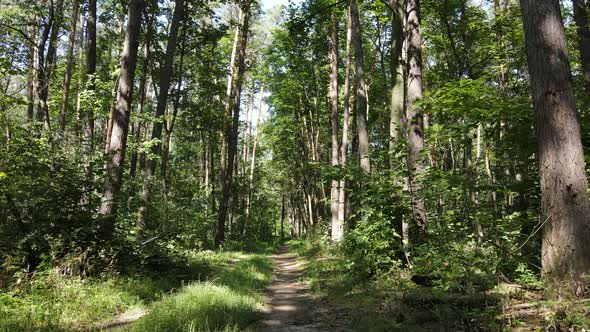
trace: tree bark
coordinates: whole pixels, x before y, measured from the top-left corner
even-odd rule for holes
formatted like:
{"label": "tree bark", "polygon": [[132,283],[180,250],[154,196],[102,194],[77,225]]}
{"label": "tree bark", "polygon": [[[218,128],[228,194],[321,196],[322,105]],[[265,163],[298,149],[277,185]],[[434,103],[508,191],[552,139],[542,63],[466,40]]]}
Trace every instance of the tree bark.
{"label": "tree bark", "polygon": [[[332,167],[336,168],[340,165],[338,135],[339,128],[338,105],[338,17],[333,12],[332,17],[331,42],[330,62],[331,66],[330,87],[331,115],[331,163]],[[330,211],[331,209],[331,239],[335,242],[341,242],[343,235],[343,225],[339,223],[338,214],[339,184],[339,180],[335,178],[331,182]]]}
{"label": "tree bark", "polygon": [[120,82],[117,97],[117,105],[114,115],[114,122],[111,142],[108,153],[107,172],[99,214],[105,216],[110,216],[116,213],[115,199],[121,188],[122,184],[123,167],[127,145],[127,140],[131,110],[134,81],[140,35],[140,29],[142,13],[145,4],[145,0],[130,0],[128,7],[128,17],[125,40],[120,73]]}
{"label": "tree bark", "polygon": [[586,0],[573,0],[573,5],[574,17],[578,39],[578,46],[580,54],[580,59],[586,91],[587,94],[590,93],[590,31],[588,19],[588,9]]}
{"label": "tree bark", "polygon": [[156,108],[156,121],[153,125],[151,139],[159,141],[151,147],[151,154],[152,158],[148,159],[146,165],[146,173],[139,207],[137,224],[140,230],[144,229],[147,212],[148,204],[151,197],[152,182],[156,171],[156,161],[153,157],[160,155],[162,145],[161,141],[162,135],[163,125],[162,121],[166,110],[169,92],[170,84],[173,72],[174,57],[176,49],[178,32],[184,13],[184,0],[176,0],[174,12],[170,28],[165,57],[165,62],[160,75],[160,91]]}
{"label": "tree bark", "polygon": [[28,64],[27,91],[28,100],[27,113],[28,120],[32,122],[34,121],[35,103],[36,93],[35,88],[36,84],[37,64],[37,59],[36,48],[38,41],[38,35],[37,20],[36,16],[31,20],[32,40],[33,44],[30,45],[29,52]]}
{"label": "tree bark", "polygon": [[226,176],[227,170],[227,155],[230,126],[231,111],[232,99],[231,100],[234,85],[235,75],[235,65],[240,37],[240,23],[238,22],[235,27],[234,38],[230,60],[227,81],[224,111],[223,126],[220,137],[221,138],[220,175],[221,187],[223,187],[223,182]]}
{"label": "tree bark", "polygon": [[[403,124],[402,119],[404,111],[405,94],[404,65],[403,59],[404,41],[404,13],[403,0],[391,0],[392,17],[391,62],[390,66],[392,81],[390,108],[389,139],[389,150],[388,159],[390,162],[388,167],[393,168],[392,159],[394,155],[396,147],[403,138]],[[409,245],[409,227],[407,219],[403,218],[401,222],[401,235],[404,248]],[[404,179],[398,179],[399,184],[403,183]]]}
{"label": "tree bark", "polygon": [[572,279],[582,284],[583,275],[590,272],[590,206],[587,193],[588,184],[585,172],[585,165],[580,126],[573,87],[564,29],[558,0],[520,0],[525,31],[527,54],[539,142],[539,166],[543,223],[542,260],[543,274],[549,280],[571,284]]}
{"label": "tree bark", "polygon": [[404,77],[402,56],[404,35],[403,28],[403,20],[404,16],[403,7],[403,0],[391,0],[392,14],[391,61],[391,71],[392,81],[390,112],[389,159],[393,155],[395,147],[399,142],[401,138],[402,117],[404,104]]}
{"label": "tree bark", "polygon": [[239,52],[238,57],[238,69],[236,77],[235,91],[233,105],[233,124],[228,136],[228,144],[227,167],[226,171],[221,173],[223,177],[222,184],[222,198],[218,215],[217,230],[215,238],[215,246],[223,245],[225,238],[225,224],[229,207],[229,201],[231,196],[232,178],[232,174],[234,167],[234,161],[237,150],[237,137],[238,133],[242,83],[245,70],[245,62],[249,25],[251,0],[244,0],[243,7],[243,19],[241,31]]}
{"label": "tree bark", "polygon": [[367,174],[370,174],[369,138],[367,124],[367,87],[364,76],[364,62],[362,44],[362,38],[359,14],[358,8],[355,0],[350,0],[350,11],[352,22],[352,37],[355,54],[355,74],[356,84],[355,95],[357,111],[358,150],[361,169]]}
{"label": "tree bark", "polygon": [[[350,72],[351,66],[352,28],[352,19],[349,6],[347,21],[346,46],[346,51],[345,70],[343,100],[344,98],[343,109],[342,142],[340,148],[340,164],[344,169],[347,165],[347,158],[349,141],[350,105]],[[344,226],[346,222],[347,200],[346,185],[346,181],[345,177],[342,177],[339,182],[338,205],[338,224],[342,226],[342,230],[344,234]]]}
{"label": "tree bark", "polygon": [[[84,110],[86,122],[86,126],[84,130],[83,147],[84,163],[85,187],[84,194],[82,198],[82,206],[89,206],[91,203],[92,180],[93,167],[92,162],[94,151],[94,129],[95,125],[94,112],[92,105],[87,105]],[[94,91],[96,87],[96,56],[97,51],[96,46],[97,8],[97,0],[89,0],[88,5],[89,12],[87,22],[87,68],[86,72],[87,82],[87,91]]]}
{"label": "tree bark", "polygon": [[421,189],[421,183],[415,178],[421,174],[424,168],[424,165],[421,154],[424,146],[424,117],[421,111],[414,103],[423,98],[422,67],[422,53],[421,46],[422,42],[420,22],[420,0],[406,0],[406,17],[405,28],[408,62],[407,77],[407,117],[410,122],[408,125],[408,139],[409,153],[408,162],[410,170],[413,175],[410,180],[410,184],[413,198],[413,218],[421,233],[425,233],[427,220],[426,216],[425,201],[417,196],[417,192]]}
{"label": "tree bark", "polygon": [[264,99],[264,81],[261,85],[258,111],[256,124],[251,155],[250,162],[250,166],[248,184],[248,188],[246,208],[246,223],[250,222],[249,221],[251,208],[252,197],[253,198],[252,192],[254,187],[254,176],[256,161],[256,154],[259,134],[260,130],[259,129],[260,121],[262,114],[262,107]]}

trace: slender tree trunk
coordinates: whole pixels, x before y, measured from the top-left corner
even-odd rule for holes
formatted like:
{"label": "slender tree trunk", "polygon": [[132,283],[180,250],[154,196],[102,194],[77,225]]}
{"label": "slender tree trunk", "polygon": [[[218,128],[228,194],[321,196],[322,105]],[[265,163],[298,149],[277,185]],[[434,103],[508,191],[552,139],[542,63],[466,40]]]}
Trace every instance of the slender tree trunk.
{"label": "slender tree trunk", "polygon": [[588,184],[585,172],[585,165],[580,126],[573,87],[564,29],[558,0],[520,0],[524,25],[527,54],[539,142],[539,166],[543,222],[542,260],[543,274],[549,280],[571,284],[572,279],[580,283],[576,286],[586,286],[588,282],[582,280],[590,271],[590,205],[587,192]]}
{"label": "slender tree trunk", "polygon": [[590,30],[588,18],[588,9],[586,0],[573,0],[574,19],[576,24],[576,29],[578,37],[578,46],[580,54],[580,61],[582,69],[586,90],[586,94],[590,94]]}
{"label": "slender tree trunk", "polygon": [[228,136],[228,146],[227,167],[226,172],[222,172],[222,176],[224,175],[222,182],[222,198],[219,210],[218,217],[217,230],[215,238],[215,246],[223,245],[225,238],[225,224],[229,207],[229,201],[231,196],[232,178],[232,174],[234,167],[234,160],[237,150],[237,139],[239,123],[239,116],[241,96],[242,83],[245,70],[245,61],[248,36],[251,0],[244,0],[243,7],[243,19],[241,31],[239,52],[238,57],[238,69],[236,77],[235,91],[233,105],[233,124]]}
{"label": "slender tree trunk", "polygon": [[[170,83],[172,77],[174,57],[176,49],[178,32],[184,13],[184,0],[176,0],[174,12],[170,28],[165,57],[165,62],[160,75],[160,90],[156,110],[156,119],[161,120],[165,114],[168,99]],[[148,204],[151,197],[152,183],[156,170],[156,159],[148,158],[146,165],[146,174],[143,187],[138,214],[137,225],[141,231],[145,228],[145,223],[147,212]],[[163,123],[158,121],[153,124],[151,140],[161,140],[162,136]],[[157,143],[152,146],[151,151],[151,156],[156,156],[160,155],[161,147],[161,143]]]}
{"label": "slender tree trunk", "polygon": [[[331,120],[331,166],[337,168],[340,164],[338,134],[339,128],[338,105],[338,22],[338,18],[336,14],[332,13],[331,47],[330,56],[331,71],[330,82]],[[339,223],[338,215],[339,183],[339,179],[333,179],[331,182],[330,208],[331,212],[331,237],[333,242],[341,242],[343,235],[343,224]]]}
{"label": "slender tree trunk", "polygon": [[[143,114],[146,99],[150,86],[148,74],[148,66],[150,59],[150,33],[148,33],[144,46],[144,55],[139,86],[139,92],[140,94],[137,107],[137,114],[139,115]],[[135,149],[131,155],[130,166],[130,176],[135,177],[137,171],[138,157],[138,151]],[[139,143],[141,138],[141,130],[143,122],[139,118],[135,123],[133,129],[133,135],[135,143]],[[147,23],[147,29],[151,29],[151,19]]]}
{"label": "slender tree trunk", "polygon": [[399,142],[401,138],[401,129],[402,125],[401,121],[404,107],[404,77],[402,56],[404,35],[403,28],[404,11],[403,10],[403,0],[391,0],[392,14],[391,60],[391,71],[392,81],[390,112],[389,155],[390,159],[394,151],[395,147]]}
{"label": "slender tree trunk", "polygon": [[164,121],[164,129],[165,137],[163,141],[162,151],[161,155],[162,159],[161,168],[161,172],[164,183],[165,192],[168,193],[169,185],[168,169],[173,133],[177,116],[180,106],[181,91],[182,87],[184,58],[186,41],[186,37],[183,37],[181,43],[179,64],[177,69],[178,75],[178,79],[176,91],[176,94],[173,101],[173,109],[169,121]]}
{"label": "slender tree trunk", "polygon": [[121,188],[122,184],[123,167],[127,145],[127,140],[131,110],[131,106],[140,35],[140,29],[142,14],[145,3],[143,0],[130,0],[128,7],[128,16],[125,40],[120,73],[121,78],[117,98],[117,105],[115,113],[113,114],[114,120],[113,130],[111,142],[108,153],[107,172],[99,214],[105,216],[110,216],[116,213],[115,199]]}
{"label": "slender tree trunk", "polygon": [[[347,165],[347,159],[349,140],[350,93],[351,59],[352,35],[352,20],[349,7],[349,12],[347,18],[346,49],[345,72],[344,83],[343,90],[344,88],[343,99],[344,99],[343,110],[342,141],[340,148],[340,164],[344,169]],[[341,177],[339,182],[338,205],[338,224],[342,226],[342,231],[344,234],[344,226],[346,222],[347,198],[345,177]]]}
{"label": "slender tree trunk", "polygon": [[281,228],[281,240],[284,240],[285,236],[284,235],[284,228],[285,210],[285,196],[283,192],[282,196],[281,205],[281,222],[280,226]]}
{"label": "slender tree trunk", "polygon": [[[391,63],[390,67],[391,71],[392,82],[390,106],[389,141],[389,158],[390,162],[389,166],[393,167],[392,158],[394,155],[396,147],[403,138],[402,135],[404,133],[402,119],[404,111],[405,94],[404,65],[403,59],[404,39],[404,15],[403,0],[391,0],[390,4],[392,9]],[[409,228],[408,221],[404,218],[401,222],[401,229],[402,243],[406,248],[409,244]],[[399,179],[399,184],[406,180]]]}
{"label": "slender tree trunk", "polygon": [[87,22],[84,14],[82,10],[80,17],[80,34],[79,55],[78,74],[77,87],[76,108],[76,112],[75,135],[80,147],[82,145],[81,126],[82,117],[81,110],[82,105],[81,100],[82,95],[84,90],[84,68],[83,64],[84,60],[85,30],[85,24]]}
{"label": "slender tree trunk", "polygon": [[420,20],[420,0],[406,0],[406,24],[405,31],[407,39],[408,54],[407,103],[407,117],[410,122],[408,125],[408,136],[409,154],[408,163],[413,175],[410,180],[413,200],[413,217],[421,233],[425,232],[427,220],[426,215],[425,203],[423,199],[418,197],[417,193],[421,188],[421,183],[415,178],[422,173],[424,166],[421,154],[424,146],[424,118],[422,112],[414,103],[423,98],[422,67],[422,53],[421,46],[422,42]]}
{"label": "slender tree trunk", "polygon": [[350,0],[350,10],[352,21],[352,36],[355,53],[355,71],[356,83],[355,96],[357,108],[357,113],[358,149],[361,169],[367,174],[370,174],[369,138],[367,124],[367,111],[368,107],[367,100],[367,87],[364,76],[364,65],[361,28],[358,8],[355,0]]}
{"label": "slender tree trunk", "polygon": [[261,84],[258,112],[256,124],[251,155],[250,162],[250,166],[248,184],[248,188],[246,208],[246,223],[250,222],[249,221],[251,208],[251,204],[253,196],[252,194],[254,186],[254,176],[256,161],[256,154],[259,134],[260,130],[259,129],[260,121],[262,114],[262,108],[264,99],[264,83]]}
{"label": "slender tree trunk", "polygon": [[[95,126],[94,111],[92,105],[87,105],[84,110],[86,122],[86,126],[84,130],[83,147],[84,164],[85,186],[84,194],[82,198],[82,205],[86,207],[91,205],[93,174],[93,163],[92,161],[94,153],[94,134]],[[96,71],[97,55],[96,40],[97,18],[97,0],[88,0],[87,36],[87,64],[86,68],[87,86],[87,91],[94,91],[96,87]]]}
{"label": "slender tree trunk", "polygon": [[69,36],[66,60],[66,66],[63,84],[64,91],[60,116],[58,137],[62,137],[65,133],[66,125],[66,119],[69,103],[70,90],[73,66],[74,52],[78,20],[80,5],[79,0],[74,0],[72,4],[71,29]]}
{"label": "slender tree trunk", "polygon": [[[49,113],[49,107],[48,103],[49,97],[49,89],[51,81],[53,66],[54,66],[57,49],[59,31],[63,20],[63,0],[57,0],[55,4],[52,3],[50,17],[45,27],[44,34],[41,44],[37,51],[40,56],[39,63],[38,79],[39,83],[38,96],[38,119],[43,122],[44,130],[49,134],[51,129]],[[47,51],[45,56],[42,55],[45,50],[45,41],[48,41]],[[47,36],[50,29],[49,38]]]}
{"label": "slender tree trunk", "polygon": [[220,173],[221,171],[220,181],[222,181],[221,185],[223,188],[223,182],[226,176],[227,170],[227,155],[230,126],[232,98],[235,76],[235,65],[238,49],[240,37],[240,23],[238,22],[235,28],[233,45],[230,60],[227,81],[227,86],[226,91],[224,113],[223,126],[220,137],[221,137],[221,152]]}
{"label": "slender tree trunk", "polygon": [[34,116],[36,99],[36,90],[35,92],[37,69],[37,57],[36,48],[38,41],[38,36],[37,19],[35,15],[32,20],[31,24],[32,34],[31,32],[33,44],[30,45],[29,52],[28,66],[29,66],[27,82],[27,92],[28,100],[27,115],[30,122],[34,122]]}

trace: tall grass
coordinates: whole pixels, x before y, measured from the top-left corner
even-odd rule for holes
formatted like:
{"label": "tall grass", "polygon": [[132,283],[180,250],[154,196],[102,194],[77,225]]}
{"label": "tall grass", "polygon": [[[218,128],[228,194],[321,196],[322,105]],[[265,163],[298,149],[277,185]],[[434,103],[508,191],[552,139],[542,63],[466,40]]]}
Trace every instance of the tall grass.
{"label": "tall grass", "polygon": [[262,300],[260,292],[271,280],[273,268],[270,259],[264,254],[249,254],[238,252],[190,252],[186,254],[191,267],[189,274],[182,277],[166,274],[159,276],[129,276],[113,275],[100,279],[83,280],[76,278],[65,278],[50,271],[38,274],[32,281],[9,290],[0,290],[0,332],[39,331],[85,331],[94,329],[106,323],[116,315],[132,309],[141,309],[151,312],[135,325],[127,328],[136,331],[188,331],[241,330],[259,316],[258,307]]}
{"label": "tall grass", "polygon": [[148,315],[133,326],[132,331],[242,331],[259,318],[261,314],[259,310],[262,299],[259,291],[270,282],[272,275],[272,263],[266,256],[236,252],[202,252],[195,255],[192,259],[212,262],[214,277],[207,281],[191,284],[175,294],[168,295],[163,301],[156,304],[153,309]]}

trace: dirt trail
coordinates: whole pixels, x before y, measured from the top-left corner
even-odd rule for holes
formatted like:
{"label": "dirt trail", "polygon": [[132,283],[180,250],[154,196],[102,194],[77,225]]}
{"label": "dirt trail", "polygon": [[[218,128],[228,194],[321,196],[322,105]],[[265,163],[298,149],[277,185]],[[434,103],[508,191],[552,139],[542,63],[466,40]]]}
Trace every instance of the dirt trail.
{"label": "dirt trail", "polygon": [[278,254],[271,256],[277,266],[273,283],[268,288],[268,300],[266,308],[266,316],[262,323],[263,331],[347,331],[339,325],[343,323],[324,305],[312,298],[310,288],[304,283],[297,280],[303,274],[305,267],[303,262],[297,260],[296,256],[289,254],[288,246],[282,246]]}

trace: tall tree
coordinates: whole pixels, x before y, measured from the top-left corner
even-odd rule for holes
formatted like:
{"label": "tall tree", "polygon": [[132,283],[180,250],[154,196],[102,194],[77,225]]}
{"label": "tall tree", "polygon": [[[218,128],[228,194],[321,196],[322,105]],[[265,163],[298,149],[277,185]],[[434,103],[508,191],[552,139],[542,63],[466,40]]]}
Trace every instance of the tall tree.
{"label": "tall tree", "polygon": [[66,58],[66,66],[63,84],[64,93],[63,91],[62,107],[60,112],[59,127],[58,135],[63,136],[65,132],[66,122],[66,117],[69,104],[70,89],[71,83],[72,73],[74,62],[74,52],[77,28],[77,24],[79,19],[79,14],[80,4],[79,0],[74,0],[72,3],[71,24],[70,22],[71,27],[68,42],[68,46]]}
{"label": "tall tree", "polygon": [[167,45],[164,65],[161,70],[160,77],[160,91],[158,95],[158,100],[156,108],[156,120],[153,125],[151,138],[158,142],[151,147],[151,158],[148,159],[146,165],[146,174],[143,189],[141,196],[141,203],[138,213],[138,226],[142,229],[145,225],[146,216],[148,203],[150,199],[152,182],[156,171],[156,160],[152,157],[160,155],[163,124],[163,119],[166,110],[171,79],[173,71],[174,57],[176,50],[178,32],[184,13],[184,0],[176,0],[174,12],[170,28]]}
{"label": "tall tree", "polygon": [[[330,62],[331,67],[330,84],[331,118],[331,166],[338,167],[340,163],[338,135],[339,127],[338,104],[338,17],[334,12],[332,15],[331,39]],[[339,224],[338,211],[339,187],[339,180],[334,178],[331,182],[330,211],[331,211],[331,237],[332,241],[337,242],[341,241],[343,236],[343,224]]]}
{"label": "tall tree", "polygon": [[239,50],[237,61],[238,65],[236,76],[235,89],[233,101],[233,120],[232,127],[228,135],[227,168],[222,174],[222,198],[220,204],[218,215],[217,228],[215,239],[216,246],[222,245],[225,240],[225,224],[229,207],[229,203],[231,195],[232,177],[234,168],[235,158],[237,151],[237,141],[239,122],[239,118],[241,99],[241,92],[245,69],[246,50],[248,40],[251,0],[244,0],[242,4],[242,10],[243,14]]}
{"label": "tall tree", "polygon": [[63,18],[63,0],[57,0],[55,3],[51,0],[50,12],[44,27],[43,33],[37,46],[38,64],[37,76],[38,80],[37,95],[38,93],[37,102],[38,102],[37,115],[38,120],[43,122],[43,127],[48,134],[50,129],[49,106],[48,102],[49,96],[49,88],[51,80],[53,68],[57,51],[58,36]]}
{"label": "tall tree", "polygon": [[403,5],[403,0],[391,0],[390,6],[392,12],[391,16],[392,20],[391,37],[391,62],[390,69],[391,71],[392,83],[390,105],[390,121],[389,146],[390,158],[396,145],[401,138],[401,122],[403,113],[404,101],[404,74],[402,57],[404,36],[403,25],[404,12]]}
{"label": "tall tree", "polygon": [[408,161],[409,167],[413,174],[411,181],[411,187],[413,199],[413,217],[421,233],[425,232],[427,219],[426,218],[425,202],[422,198],[418,197],[416,193],[422,187],[415,177],[420,174],[424,168],[423,162],[421,154],[424,147],[424,117],[422,112],[415,102],[423,98],[423,76],[421,23],[420,8],[420,0],[407,0],[405,11],[406,18],[405,25],[405,30],[407,50],[407,104],[408,134],[409,156]]}
{"label": "tall tree", "polygon": [[107,170],[99,214],[105,216],[110,216],[116,213],[115,199],[121,188],[122,182],[123,168],[127,143],[135,74],[139,43],[141,20],[143,9],[145,5],[145,0],[130,0],[128,7],[128,16],[123,54],[120,72],[120,81],[117,96],[117,106],[113,115],[114,121],[111,143],[108,150],[108,156],[106,168]]}
{"label": "tall tree", "polygon": [[567,50],[566,39],[558,0],[520,0],[525,31],[527,54],[539,142],[539,165],[542,211],[544,222],[542,248],[542,264],[544,276],[553,281],[571,282],[571,278],[582,283],[582,277],[590,271],[590,202],[587,194],[588,184],[585,172],[585,164],[581,138],[581,133]]}
{"label": "tall tree", "polygon": [[[352,25],[352,19],[349,6],[347,18],[346,49],[345,71],[343,91],[343,100],[344,98],[343,108],[342,142],[340,148],[340,164],[346,168],[349,140],[350,107],[350,83],[351,69]],[[338,214],[338,224],[344,228],[346,220],[347,203],[346,180],[343,176],[339,181]]]}
{"label": "tall tree", "polygon": [[[92,162],[94,151],[94,130],[95,124],[94,111],[92,105],[87,105],[84,109],[84,117],[86,121],[86,125],[83,132],[83,142],[84,170],[86,185],[82,199],[82,205],[90,205],[92,194],[91,196],[93,177],[93,166]],[[97,0],[88,0],[88,14],[86,31],[87,33],[86,43],[87,41],[86,73],[87,83],[86,87],[88,91],[94,91],[96,88],[96,83],[97,49],[96,41],[97,39]]]}
{"label": "tall tree", "polygon": [[355,75],[356,85],[355,94],[357,117],[358,151],[361,169],[367,174],[370,174],[369,136],[367,125],[367,112],[368,106],[367,85],[365,80],[363,51],[361,27],[360,22],[359,12],[356,0],[350,0],[349,4],[352,23],[352,38],[354,47],[355,59]]}
{"label": "tall tree", "polygon": [[[392,80],[392,84],[390,102],[389,143],[389,150],[388,159],[392,167],[391,160],[395,151],[395,147],[403,139],[402,135],[404,132],[402,118],[404,114],[405,94],[404,65],[403,59],[404,41],[404,5],[403,0],[391,0],[390,4],[392,24],[391,35],[391,50],[390,67]],[[408,221],[404,218],[401,225],[402,244],[409,245],[409,228]]]}

